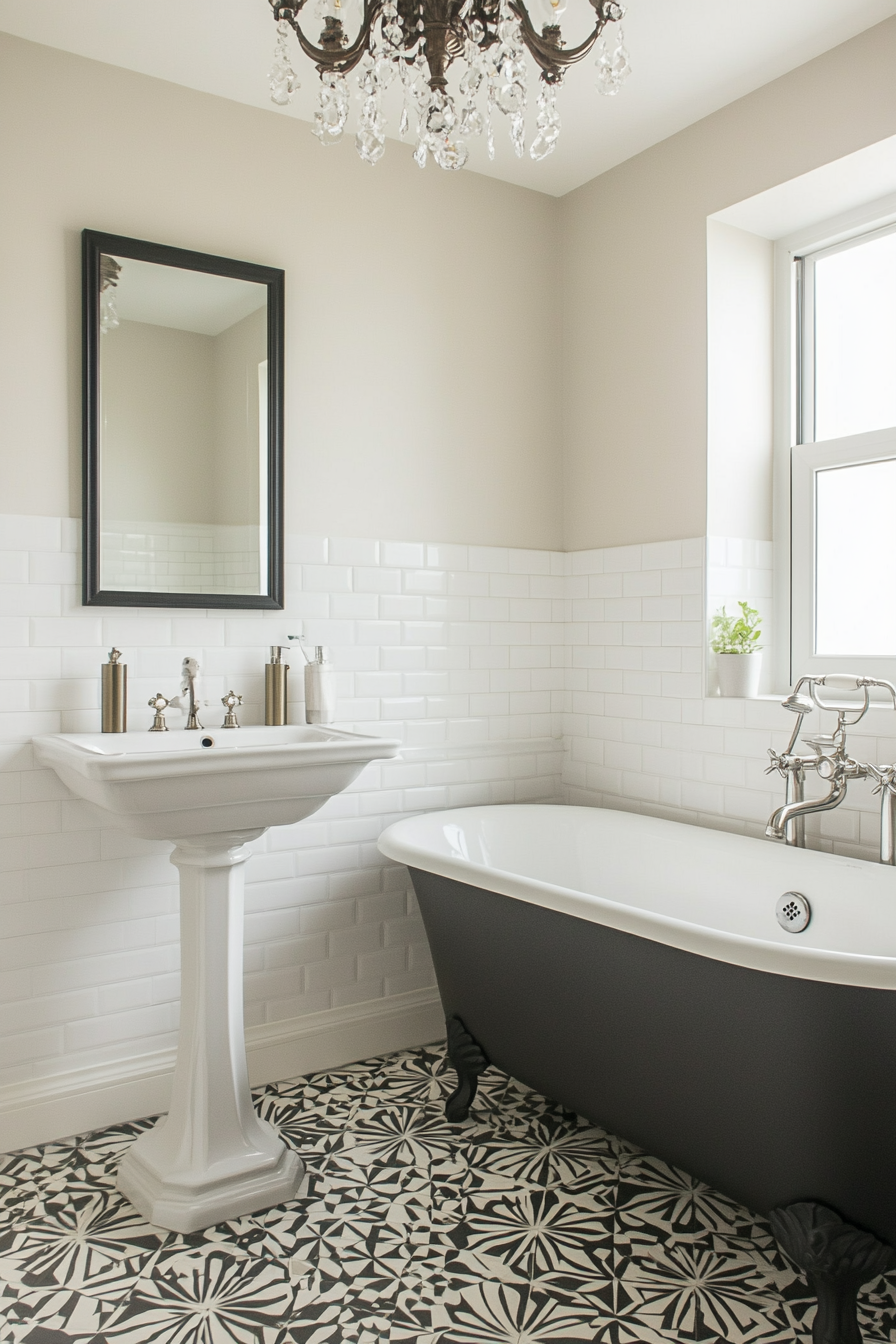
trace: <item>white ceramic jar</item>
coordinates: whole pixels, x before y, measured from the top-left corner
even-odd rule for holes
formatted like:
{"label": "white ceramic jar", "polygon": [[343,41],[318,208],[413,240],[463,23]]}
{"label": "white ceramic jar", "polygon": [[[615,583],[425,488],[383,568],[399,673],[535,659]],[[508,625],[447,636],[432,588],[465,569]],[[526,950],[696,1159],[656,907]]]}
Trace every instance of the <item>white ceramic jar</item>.
{"label": "white ceramic jar", "polygon": [[762,652],[742,653],[716,654],[720,694],[724,697],[757,698],[762,660]]}

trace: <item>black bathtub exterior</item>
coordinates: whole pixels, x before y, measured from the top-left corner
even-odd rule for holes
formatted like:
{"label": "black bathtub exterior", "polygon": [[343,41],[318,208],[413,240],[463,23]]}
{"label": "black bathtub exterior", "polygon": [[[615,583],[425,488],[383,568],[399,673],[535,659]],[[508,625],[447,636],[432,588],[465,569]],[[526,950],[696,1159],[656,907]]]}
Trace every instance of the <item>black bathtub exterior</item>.
{"label": "black bathtub exterior", "polygon": [[414,868],[411,873],[426,928],[446,1017],[458,1016],[492,1063],[528,1085],[728,1194],[758,1212],[805,1199],[827,1202],[845,1218],[896,1246],[896,992],[792,978],[727,964]]}

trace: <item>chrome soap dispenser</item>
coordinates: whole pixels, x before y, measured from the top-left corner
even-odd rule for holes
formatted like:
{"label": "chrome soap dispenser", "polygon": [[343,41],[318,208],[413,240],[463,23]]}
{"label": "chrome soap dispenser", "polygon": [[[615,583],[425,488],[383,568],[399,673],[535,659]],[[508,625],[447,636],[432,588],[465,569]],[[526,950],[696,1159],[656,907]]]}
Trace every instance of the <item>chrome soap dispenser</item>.
{"label": "chrome soap dispenser", "polygon": [[120,650],[114,648],[110,651],[108,663],[101,665],[101,727],[103,733],[124,733],[127,729],[127,665],[120,662],[121,654]]}

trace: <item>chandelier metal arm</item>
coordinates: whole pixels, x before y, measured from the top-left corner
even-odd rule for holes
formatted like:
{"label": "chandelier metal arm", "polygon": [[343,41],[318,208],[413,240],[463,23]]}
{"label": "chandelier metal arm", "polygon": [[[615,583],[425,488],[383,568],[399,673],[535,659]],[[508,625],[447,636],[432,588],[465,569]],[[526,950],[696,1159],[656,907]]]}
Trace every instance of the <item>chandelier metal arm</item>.
{"label": "chandelier metal arm", "polygon": [[332,71],[342,74],[349,73],[361,60],[368,48],[370,33],[381,6],[377,3],[365,5],[365,13],[359,33],[354,43],[346,47],[329,49],[317,46],[304,35],[297,21],[292,24],[304,54],[314,61],[319,72]]}
{"label": "chandelier metal arm", "polygon": [[320,74],[329,71],[345,74],[354,69],[368,49],[371,30],[381,10],[381,0],[365,0],[364,13],[359,33],[350,46],[328,48],[317,46],[305,36],[298,21],[298,15],[306,0],[270,0],[275,19],[285,19],[293,29],[303,53],[314,62]]}
{"label": "chandelier metal arm", "polygon": [[531,55],[542,71],[542,78],[548,83],[560,83],[566,68],[588,56],[610,19],[603,13],[603,7],[591,0],[597,15],[597,22],[592,32],[583,42],[572,48],[560,47],[557,42],[540,34],[534,26],[521,0],[509,0],[509,8],[520,21],[522,38]]}

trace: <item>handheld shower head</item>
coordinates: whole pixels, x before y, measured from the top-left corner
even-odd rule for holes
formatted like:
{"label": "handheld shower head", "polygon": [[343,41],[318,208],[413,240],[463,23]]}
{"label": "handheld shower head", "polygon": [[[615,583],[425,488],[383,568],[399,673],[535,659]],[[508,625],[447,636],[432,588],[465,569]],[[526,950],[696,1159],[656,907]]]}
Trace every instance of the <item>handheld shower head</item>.
{"label": "handheld shower head", "polygon": [[804,676],[797,682],[792,691],[782,702],[782,707],[799,716],[795,724],[784,754],[788,756],[793,752],[802,727],[803,719],[816,708],[814,701],[811,696],[804,693],[801,688],[808,683],[812,689],[812,679]]}
{"label": "handheld shower head", "polygon": [[782,707],[794,713],[804,715],[812,712],[815,706],[810,697],[795,691],[782,701]]}

